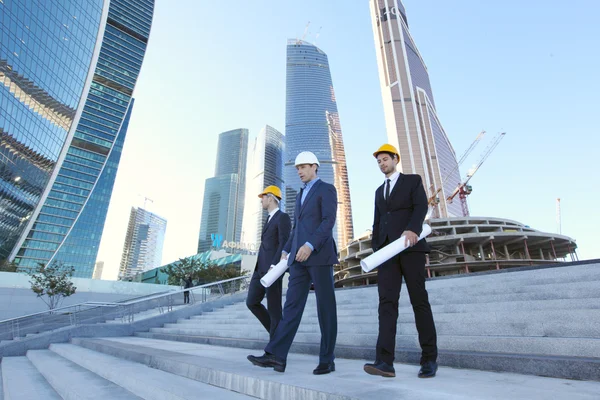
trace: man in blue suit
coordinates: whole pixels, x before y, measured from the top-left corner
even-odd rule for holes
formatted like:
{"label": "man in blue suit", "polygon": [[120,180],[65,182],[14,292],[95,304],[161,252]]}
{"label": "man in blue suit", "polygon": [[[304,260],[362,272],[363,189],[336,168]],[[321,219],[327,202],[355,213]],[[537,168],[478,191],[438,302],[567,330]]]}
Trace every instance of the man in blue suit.
{"label": "man in blue suit", "polygon": [[[282,316],[282,276],[269,287],[265,288],[259,280],[269,271],[270,267],[280,261],[282,251],[290,235],[291,223],[289,215],[279,210],[279,203],[282,197],[281,190],[276,186],[269,186],[259,195],[262,206],[269,214],[262,231],[261,240],[256,266],[250,284],[246,304],[250,311],[254,314],[269,333],[271,339]],[[266,294],[267,300],[267,308],[261,303]]]}
{"label": "man in blue suit", "polygon": [[296,199],[293,231],[282,252],[281,259],[287,259],[290,273],[288,289],[282,319],[277,328],[273,337],[265,348],[265,354],[259,357],[250,355],[248,359],[255,365],[263,367],[273,367],[276,372],[284,372],[288,353],[300,324],[311,284],[314,283],[321,337],[319,363],[313,373],[317,375],[335,372],[334,351],[337,334],[337,315],[333,276],[333,265],[338,263],[336,246],[332,234],[337,212],[337,192],[333,185],[323,182],[316,176],[320,164],[316,156],[310,152],[302,152],[296,157],[295,164],[300,178],[304,185]]}

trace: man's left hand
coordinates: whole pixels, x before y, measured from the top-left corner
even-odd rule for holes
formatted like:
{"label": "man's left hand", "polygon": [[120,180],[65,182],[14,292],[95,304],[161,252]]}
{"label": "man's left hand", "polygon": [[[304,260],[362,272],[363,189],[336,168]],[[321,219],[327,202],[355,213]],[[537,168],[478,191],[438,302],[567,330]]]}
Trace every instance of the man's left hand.
{"label": "man's left hand", "polygon": [[411,247],[415,245],[419,240],[419,238],[417,234],[411,231],[407,230],[403,232],[402,236],[406,236],[405,239],[405,243],[406,247]]}
{"label": "man's left hand", "polygon": [[311,254],[313,252],[312,251],[309,246],[305,244],[298,251],[295,259],[296,261],[301,263],[307,260]]}

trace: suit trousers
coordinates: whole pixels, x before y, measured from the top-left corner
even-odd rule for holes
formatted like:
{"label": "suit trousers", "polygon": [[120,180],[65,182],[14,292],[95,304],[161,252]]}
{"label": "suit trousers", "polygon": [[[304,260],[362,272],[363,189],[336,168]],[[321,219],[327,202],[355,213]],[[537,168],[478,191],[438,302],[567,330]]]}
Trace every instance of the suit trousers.
{"label": "suit trousers", "polygon": [[[256,270],[251,278],[246,304],[249,309],[257,318],[269,333],[271,338],[272,337],[282,317],[282,285],[283,275],[269,287],[265,288],[260,282],[262,275]],[[261,303],[266,294],[267,300],[267,308]]]}
{"label": "suit trousers", "polygon": [[394,361],[398,314],[399,300],[403,276],[406,283],[415,318],[416,326],[422,353],[420,362],[437,361],[437,339],[436,330],[425,284],[425,270],[426,254],[421,252],[403,252],[378,267],[377,279],[379,298],[379,332],[376,350],[377,361],[383,361],[391,365]]}
{"label": "suit trousers", "polygon": [[290,276],[282,320],[277,328],[274,336],[266,347],[265,352],[272,354],[280,360],[286,360],[291,346],[300,324],[308,296],[311,283],[314,283],[318,318],[321,334],[321,340],[319,358],[319,363],[330,363],[335,359],[334,352],[337,335],[337,312],[333,276],[333,266],[307,266],[294,262],[290,267]]}

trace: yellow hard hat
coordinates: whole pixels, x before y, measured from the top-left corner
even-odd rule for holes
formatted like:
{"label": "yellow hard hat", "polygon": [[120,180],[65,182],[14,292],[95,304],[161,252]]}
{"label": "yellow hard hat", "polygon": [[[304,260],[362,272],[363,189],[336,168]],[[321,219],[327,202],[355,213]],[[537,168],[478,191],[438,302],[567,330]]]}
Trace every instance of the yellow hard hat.
{"label": "yellow hard hat", "polygon": [[278,198],[280,200],[281,200],[282,196],[280,188],[276,186],[272,185],[267,187],[266,187],[262,193],[257,196],[261,199],[264,195],[271,194]]}
{"label": "yellow hard hat", "polygon": [[377,157],[379,153],[385,152],[388,153],[394,154],[399,158],[400,156],[396,148],[393,146],[389,144],[384,144],[378,149],[373,154],[374,157]]}

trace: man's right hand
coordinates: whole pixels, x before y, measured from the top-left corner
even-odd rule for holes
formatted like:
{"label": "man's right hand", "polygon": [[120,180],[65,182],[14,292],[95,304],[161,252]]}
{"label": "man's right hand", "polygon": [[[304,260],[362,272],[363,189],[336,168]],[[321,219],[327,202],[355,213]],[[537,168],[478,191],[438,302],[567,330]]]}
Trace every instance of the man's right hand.
{"label": "man's right hand", "polygon": [[280,261],[287,260],[288,258],[288,254],[284,252],[282,252],[282,255]]}

